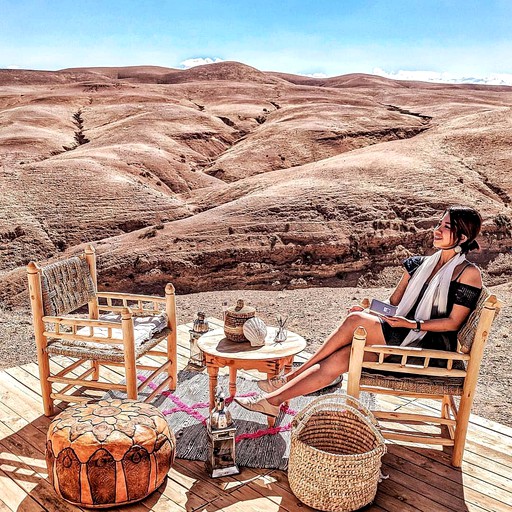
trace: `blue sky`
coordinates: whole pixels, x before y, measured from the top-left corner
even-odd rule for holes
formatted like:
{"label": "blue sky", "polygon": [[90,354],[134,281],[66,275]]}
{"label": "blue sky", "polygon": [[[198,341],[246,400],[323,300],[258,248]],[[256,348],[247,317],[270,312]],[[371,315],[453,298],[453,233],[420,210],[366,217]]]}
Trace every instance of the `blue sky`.
{"label": "blue sky", "polygon": [[423,72],[446,77],[487,77],[498,74],[512,75],[512,0],[314,0],[208,0],[139,0],[69,0],[0,0],[0,68],[14,68],[56,70],[68,67],[97,66],[155,65],[183,68],[192,59],[236,60],[263,70],[332,76],[355,72],[387,74],[404,77],[412,72]]}

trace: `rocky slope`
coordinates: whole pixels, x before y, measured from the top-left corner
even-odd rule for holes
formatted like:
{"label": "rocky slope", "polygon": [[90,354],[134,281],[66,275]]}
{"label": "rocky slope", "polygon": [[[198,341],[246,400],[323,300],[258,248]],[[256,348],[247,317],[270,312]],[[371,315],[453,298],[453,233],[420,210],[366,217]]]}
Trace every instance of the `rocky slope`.
{"label": "rocky slope", "polygon": [[321,80],[260,71],[239,63],[222,62],[185,71],[151,66],[115,68],[77,68],[53,72],[0,69],[0,301],[24,302],[25,280],[22,267],[32,259],[41,261],[80,251],[85,243],[93,243],[98,250],[99,284],[104,288],[144,291],[159,291],[163,283],[172,279],[180,293],[233,288],[280,289],[319,285],[340,286],[372,281],[408,254],[430,249],[431,229],[447,204],[464,202],[479,208],[485,220],[478,260],[484,266],[496,261],[487,274],[493,283],[507,280],[510,270],[511,233],[512,89],[504,87],[458,86],[400,82],[369,75],[348,75]]}

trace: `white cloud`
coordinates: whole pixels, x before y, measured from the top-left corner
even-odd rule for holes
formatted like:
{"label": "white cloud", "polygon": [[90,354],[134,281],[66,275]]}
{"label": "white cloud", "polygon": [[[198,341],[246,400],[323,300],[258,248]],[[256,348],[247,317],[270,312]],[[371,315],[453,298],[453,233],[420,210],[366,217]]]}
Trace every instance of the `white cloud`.
{"label": "white cloud", "polygon": [[314,78],[319,78],[319,79],[323,78],[327,78],[328,76],[327,74],[323,73],[314,73],[310,74],[305,74],[301,75],[304,76]]}
{"label": "white cloud", "polygon": [[512,85],[512,74],[502,73],[494,73],[484,76],[477,77],[473,76],[467,76],[444,72],[424,71],[417,70],[415,71],[408,71],[400,70],[396,72],[387,72],[380,68],[374,68],[373,74],[396,80],[411,80],[427,82],[444,83],[465,83],[489,85]]}
{"label": "white cloud", "polygon": [[223,62],[223,59],[206,57],[206,58],[199,57],[187,59],[181,62],[178,67],[182,69],[188,69],[197,66],[214,63]]}

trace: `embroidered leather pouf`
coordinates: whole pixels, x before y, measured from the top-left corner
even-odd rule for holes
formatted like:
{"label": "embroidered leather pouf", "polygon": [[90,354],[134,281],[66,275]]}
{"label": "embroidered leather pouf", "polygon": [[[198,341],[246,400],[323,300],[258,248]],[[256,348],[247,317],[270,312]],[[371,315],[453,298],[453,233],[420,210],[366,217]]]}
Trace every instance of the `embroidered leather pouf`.
{"label": "embroidered leather pouf", "polygon": [[46,456],[49,478],[58,495],[70,503],[89,508],[101,508],[135,502],[146,497],[162,484],[174,460],[176,443],[174,435],[160,411],[152,405],[131,400],[113,399],[70,406],[51,422],[47,436]]}

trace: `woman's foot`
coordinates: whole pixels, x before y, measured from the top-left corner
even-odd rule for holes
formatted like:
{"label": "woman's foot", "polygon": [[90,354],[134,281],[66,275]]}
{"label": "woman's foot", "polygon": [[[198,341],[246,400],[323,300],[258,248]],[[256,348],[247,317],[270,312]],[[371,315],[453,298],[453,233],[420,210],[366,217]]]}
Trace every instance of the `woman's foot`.
{"label": "woman's foot", "polygon": [[234,400],[238,404],[248,410],[261,413],[271,417],[278,417],[280,410],[280,406],[273,405],[268,402],[261,394],[260,396],[242,397],[235,397]]}
{"label": "woman's foot", "polygon": [[257,382],[258,387],[265,393],[271,393],[276,390],[280,388],[287,383],[286,377],[282,376],[276,376],[270,379],[262,380]]}

